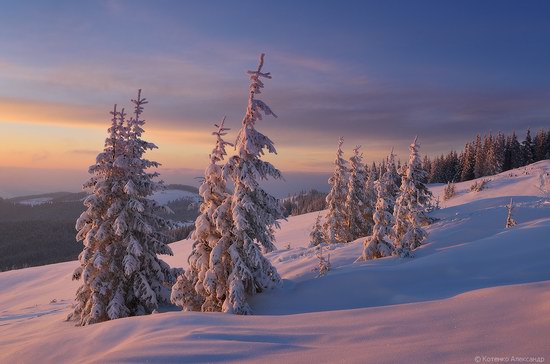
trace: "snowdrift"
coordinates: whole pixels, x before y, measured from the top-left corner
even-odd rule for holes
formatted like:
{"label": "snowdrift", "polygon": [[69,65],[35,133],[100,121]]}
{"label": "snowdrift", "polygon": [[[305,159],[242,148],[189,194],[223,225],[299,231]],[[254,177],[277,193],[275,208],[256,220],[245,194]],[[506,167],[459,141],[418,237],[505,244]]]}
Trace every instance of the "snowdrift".
{"label": "snowdrift", "polygon": [[[184,313],[165,306],[160,313],[144,317],[134,317],[83,327],[63,321],[69,311],[78,283],[69,280],[76,261],[0,273],[0,362],[38,362],[42,363],[75,362],[320,362],[384,363],[407,362],[475,362],[475,357],[493,357],[550,358],[550,268],[550,201],[545,195],[545,181],[550,181],[550,161],[544,161],[491,177],[487,190],[471,193],[468,188],[474,181],[456,184],[457,196],[440,204],[443,208],[431,214],[438,221],[429,227],[429,238],[412,259],[387,258],[361,263],[354,262],[361,252],[363,239],[346,244],[332,246],[328,249],[333,269],[325,276],[317,278],[315,251],[308,246],[308,235],[318,213],[302,215],[283,221],[277,235],[278,250],[268,255],[284,279],[282,287],[251,298],[254,315],[245,317],[221,314]],[[171,245],[176,255],[165,260],[173,266],[186,266],[186,259],[191,249],[191,242],[185,240]],[[505,230],[506,206],[512,196],[515,204],[514,216],[519,225]],[[435,196],[442,195],[444,186],[431,186]]]}

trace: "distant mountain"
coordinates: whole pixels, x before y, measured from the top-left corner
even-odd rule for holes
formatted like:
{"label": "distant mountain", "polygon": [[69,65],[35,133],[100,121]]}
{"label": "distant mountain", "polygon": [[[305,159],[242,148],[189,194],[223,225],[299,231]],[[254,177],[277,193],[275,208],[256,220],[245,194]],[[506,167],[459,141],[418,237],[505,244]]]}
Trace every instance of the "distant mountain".
{"label": "distant mountain", "polygon": [[[22,196],[9,199],[0,199],[0,271],[10,269],[54,263],[76,259],[82,248],[82,243],[75,241],[75,221],[84,210],[83,199],[87,196],[86,192],[73,193],[69,192],[56,192],[42,194]],[[192,186],[171,184],[164,190],[158,192],[152,197],[158,202],[169,207],[175,213],[164,216],[181,223],[180,228],[170,234],[174,241],[184,239],[192,229],[192,223],[198,214],[198,207],[200,200],[197,188]]]}
{"label": "distant mountain", "polygon": [[38,205],[45,203],[60,202],[73,202],[80,201],[88,194],[85,192],[80,192],[76,193],[68,192],[52,192],[54,193],[49,193],[33,195],[21,196],[13,198],[8,199],[9,202],[33,206]]}
{"label": "distant mountain", "polygon": [[[46,203],[69,202],[73,202],[82,201],[87,196],[87,192],[58,192],[30,195],[20,196],[8,199],[6,200],[14,203],[34,206]],[[160,196],[172,193],[175,198],[163,202],[157,201],[164,204],[168,202],[183,197],[192,196],[198,196],[198,188],[193,186],[178,184],[169,184],[164,191],[160,191],[155,194],[155,196]],[[181,192],[188,192],[186,194]]]}

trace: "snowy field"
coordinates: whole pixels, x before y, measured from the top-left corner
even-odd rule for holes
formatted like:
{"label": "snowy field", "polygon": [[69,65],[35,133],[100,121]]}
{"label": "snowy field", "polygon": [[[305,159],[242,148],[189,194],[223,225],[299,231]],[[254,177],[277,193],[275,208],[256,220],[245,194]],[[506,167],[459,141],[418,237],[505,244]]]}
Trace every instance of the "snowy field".
{"label": "snowy field", "polygon": [[[386,258],[368,262],[354,263],[361,253],[363,238],[348,244],[331,246],[329,252],[333,269],[325,276],[317,278],[313,270],[317,263],[314,250],[308,247],[308,235],[318,213],[289,218],[277,233],[278,250],[268,255],[284,279],[282,287],[250,299],[255,316],[238,316],[214,313],[183,313],[170,306],[151,316],[128,318],[82,327],[64,321],[79,283],[69,280],[77,261],[0,273],[0,363],[120,362],[189,363],[203,362],[328,363],[468,363],[483,362],[492,358],[550,359],[550,201],[545,194],[545,183],[550,184],[550,161],[544,161],[491,177],[486,191],[470,192],[469,187],[474,181],[456,184],[458,195],[447,201],[440,200],[442,208],[432,214],[438,221],[429,227],[429,238],[412,259]],[[176,255],[165,260],[173,266],[185,266],[192,242],[186,240],[171,245]],[[514,217],[519,225],[505,230],[506,206],[511,196],[515,201]],[[444,186],[433,186],[435,196],[442,195]]]}

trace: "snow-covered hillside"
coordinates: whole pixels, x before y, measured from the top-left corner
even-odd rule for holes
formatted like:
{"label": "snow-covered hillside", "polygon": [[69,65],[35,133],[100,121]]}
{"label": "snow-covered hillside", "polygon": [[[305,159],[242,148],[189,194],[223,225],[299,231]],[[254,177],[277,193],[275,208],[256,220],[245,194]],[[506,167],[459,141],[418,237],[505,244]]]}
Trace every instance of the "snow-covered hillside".
{"label": "snow-covered hillside", "polygon": [[[550,203],[541,190],[550,171],[550,161],[545,161],[492,177],[486,191],[468,192],[473,181],[456,184],[458,195],[441,203],[443,208],[432,214],[438,221],[429,227],[429,239],[411,259],[387,258],[366,262],[354,263],[361,252],[363,238],[348,244],[331,246],[329,251],[333,269],[325,276],[317,278],[315,250],[308,248],[308,235],[317,213],[288,218],[277,233],[278,250],[268,255],[284,280],[281,288],[254,297],[251,301],[255,316],[238,316],[214,313],[184,313],[167,306],[160,314],[122,319],[83,327],[62,321],[68,312],[78,284],[69,279],[77,261],[0,273],[0,362],[56,362],[276,362],[427,363],[432,362],[467,363],[485,360],[491,357],[550,358]],[[186,259],[191,249],[191,241],[182,241],[172,245],[176,256],[165,259],[173,266],[186,266]],[[505,230],[506,206],[511,196],[515,201],[514,217],[519,225]],[[443,186],[432,187],[435,196],[442,194]]]}

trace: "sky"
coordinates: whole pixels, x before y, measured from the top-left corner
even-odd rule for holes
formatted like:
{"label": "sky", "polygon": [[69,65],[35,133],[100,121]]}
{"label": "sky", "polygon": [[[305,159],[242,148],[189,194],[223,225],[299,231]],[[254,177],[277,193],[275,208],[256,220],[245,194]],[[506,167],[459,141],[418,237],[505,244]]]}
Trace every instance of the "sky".
{"label": "sky", "polygon": [[279,117],[263,119],[256,127],[275,142],[279,154],[267,158],[283,171],[286,182],[271,183],[269,188],[280,196],[311,187],[328,190],[326,179],[331,171],[339,136],[344,136],[346,156],[359,144],[367,161],[379,161],[394,147],[401,161],[407,159],[407,147],[417,134],[424,154],[433,155],[459,148],[478,133],[509,132],[550,126],[550,3],[542,0],[520,1],[491,0],[481,1],[172,1],[3,1],[0,21],[0,197],[64,190],[78,191],[103,144],[113,104],[128,108],[139,88],[149,101],[144,111],[146,138],[160,148],[147,156],[162,163],[161,174],[165,182],[196,185],[213,146],[212,125],[227,115],[228,139],[234,139],[244,116],[249,81],[245,71],[255,68],[259,53],[266,53],[265,71],[271,72],[274,79],[266,81],[261,97]]}

